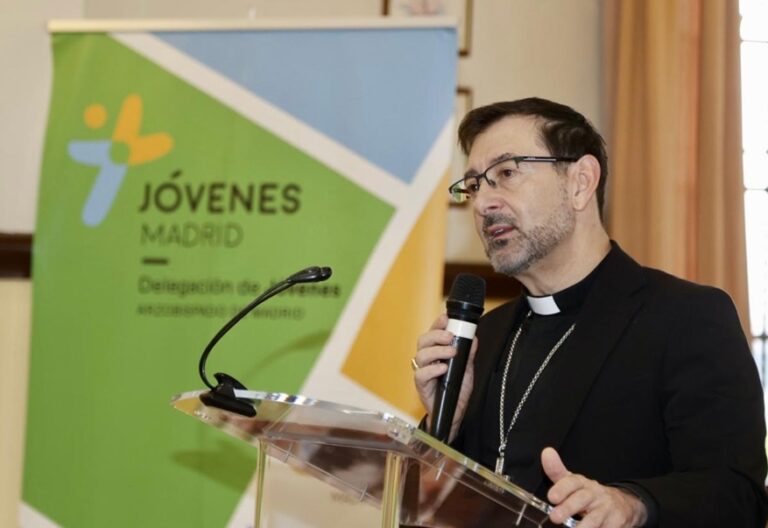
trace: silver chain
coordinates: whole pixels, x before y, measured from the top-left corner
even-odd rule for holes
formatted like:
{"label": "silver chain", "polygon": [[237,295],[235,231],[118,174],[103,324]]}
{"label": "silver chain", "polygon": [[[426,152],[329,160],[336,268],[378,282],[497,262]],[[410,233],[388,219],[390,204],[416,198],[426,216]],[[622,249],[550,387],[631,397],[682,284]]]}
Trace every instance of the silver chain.
{"label": "silver chain", "polygon": [[549,352],[529,383],[514,412],[505,434],[504,431],[504,406],[507,380],[512,357],[516,347],[517,342],[521,334],[524,321],[531,316],[532,312],[529,310],[524,320],[520,325],[513,338],[506,361],[502,379],[500,401],[499,424],[499,457],[497,458],[495,470],[497,474],[502,474],[505,457],[505,453],[508,437],[515,424],[526,401],[538,380],[553,356],[573,331],[576,325],[574,322]]}

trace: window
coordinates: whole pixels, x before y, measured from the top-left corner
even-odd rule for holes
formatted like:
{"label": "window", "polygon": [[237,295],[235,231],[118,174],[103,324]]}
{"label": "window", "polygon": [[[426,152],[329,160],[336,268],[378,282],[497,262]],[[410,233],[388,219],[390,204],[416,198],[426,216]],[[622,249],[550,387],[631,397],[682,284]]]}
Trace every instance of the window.
{"label": "window", "polygon": [[749,298],[753,353],[758,365],[764,386],[768,384],[768,171],[768,3],[764,0],[740,0],[741,24],[741,52],[744,188]]}

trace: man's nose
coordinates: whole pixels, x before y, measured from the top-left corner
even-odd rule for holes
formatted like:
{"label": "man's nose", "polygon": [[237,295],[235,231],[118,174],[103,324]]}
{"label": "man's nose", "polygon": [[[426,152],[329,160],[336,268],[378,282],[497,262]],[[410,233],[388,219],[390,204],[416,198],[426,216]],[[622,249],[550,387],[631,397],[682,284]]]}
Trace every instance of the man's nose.
{"label": "man's nose", "polygon": [[495,210],[501,207],[502,203],[501,194],[499,191],[498,186],[490,186],[486,180],[479,187],[473,201],[473,207],[477,213],[484,214],[489,211]]}

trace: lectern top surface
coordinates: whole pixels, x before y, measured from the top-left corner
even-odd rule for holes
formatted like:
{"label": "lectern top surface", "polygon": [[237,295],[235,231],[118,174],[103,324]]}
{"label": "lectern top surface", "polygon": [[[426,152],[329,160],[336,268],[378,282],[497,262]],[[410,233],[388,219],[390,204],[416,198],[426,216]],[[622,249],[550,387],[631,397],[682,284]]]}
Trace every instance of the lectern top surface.
{"label": "lectern top surface", "polygon": [[[256,416],[248,417],[204,404],[200,399],[205,390],[178,394],[171,403],[175,408],[227,433],[266,450],[267,455],[312,475],[356,498],[376,504],[381,501],[387,455],[394,452],[404,464],[404,480],[400,512],[402,524],[416,526],[552,526],[547,519],[551,506],[403,420],[393,415],[295,395],[238,390],[237,397],[253,406]],[[576,526],[576,520],[569,520],[566,526]]]}

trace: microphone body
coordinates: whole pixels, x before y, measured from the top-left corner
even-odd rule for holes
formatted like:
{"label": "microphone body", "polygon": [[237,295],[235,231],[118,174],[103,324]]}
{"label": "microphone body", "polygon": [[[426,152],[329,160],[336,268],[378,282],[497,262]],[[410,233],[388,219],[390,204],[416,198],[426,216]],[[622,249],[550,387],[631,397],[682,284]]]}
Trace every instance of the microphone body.
{"label": "microphone body", "polygon": [[470,274],[459,274],[454,281],[447,303],[448,324],[446,329],[455,335],[451,344],[456,350],[456,355],[447,362],[448,367],[446,373],[438,379],[431,418],[431,435],[441,441],[446,442],[449,436],[473,340],[479,319],[482,314],[485,294],[485,283],[483,279]]}

